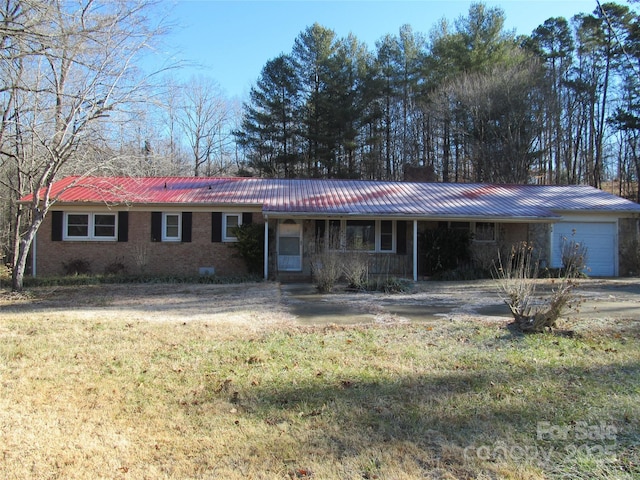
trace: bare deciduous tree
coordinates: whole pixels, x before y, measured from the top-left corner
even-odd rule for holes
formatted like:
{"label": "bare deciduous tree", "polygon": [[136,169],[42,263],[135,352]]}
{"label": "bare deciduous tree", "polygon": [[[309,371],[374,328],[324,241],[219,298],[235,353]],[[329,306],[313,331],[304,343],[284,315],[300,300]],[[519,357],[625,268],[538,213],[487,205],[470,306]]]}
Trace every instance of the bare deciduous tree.
{"label": "bare deciduous tree", "polygon": [[[3,121],[0,133],[0,157],[3,168],[12,170],[6,183],[16,198],[31,193],[30,200],[15,213],[13,265],[13,289],[21,291],[29,251],[36,233],[55,199],[51,189],[53,183],[70,165],[98,155],[104,142],[102,125],[110,114],[122,106],[142,99],[145,85],[135,74],[134,61],[162,30],[146,16],[153,3],[148,0],[77,0],[73,2],[54,1],[8,0],[2,5],[4,20],[0,33],[0,66],[2,73],[0,88],[0,103]],[[86,161],[83,174],[89,174],[102,165]]]}
{"label": "bare deciduous tree", "polygon": [[184,86],[182,94],[182,103],[179,109],[178,121],[185,139],[189,145],[193,158],[193,172],[196,177],[202,174],[207,176],[218,175],[226,169],[224,162],[224,151],[230,140],[230,134],[226,131],[227,111],[226,103],[217,84],[209,79],[201,78],[194,78]]}
{"label": "bare deciduous tree", "polygon": [[446,106],[454,105],[458,111],[449,113],[465,119],[457,128],[460,135],[466,137],[469,146],[474,180],[480,182],[528,183],[531,168],[536,158],[537,125],[539,121],[540,81],[542,71],[538,63],[534,60],[524,58],[511,65],[503,65],[493,68],[488,72],[464,74],[450,86],[450,96],[455,102],[449,101]]}

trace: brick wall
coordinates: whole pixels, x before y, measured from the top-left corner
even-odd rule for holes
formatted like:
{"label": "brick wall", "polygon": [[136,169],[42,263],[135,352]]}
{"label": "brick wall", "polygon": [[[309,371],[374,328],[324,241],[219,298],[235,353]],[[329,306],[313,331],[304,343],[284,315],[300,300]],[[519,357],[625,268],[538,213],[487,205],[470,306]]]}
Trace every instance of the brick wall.
{"label": "brick wall", "polygon": [[[48,214],[39,231],[37,241],[37,259],[36,272],[37,276],[58,275],[64,274],[64,264],[79,259],[89,262],[92,273],[99,274],[104,273],[106,268],[115,263],[122,263],[126,268],[127,273],[146,273],[156,275],[198,275],[200,267],[214,267],[217,276],[234,276],[246,273],[246,268],[242,259],[232,257],[236,251],[229,243],[211,242],[212,217],[210,212],[193,212],[192,217],[192,241],[183,243],[175,242],[151,242],[151,213],[131,211],[128,220],[129,230],[127,242],[104,241],[51,241],[52,216]],[[262,215],[258,213],[253,213],[253,222],[263,222]]]}
{"label": "brick wall", "polygon": [[619,251],[619,276],[635,276],[640,274],[640,221],[636,218],[620,218],[618,225]]}
{"label": "brick wall", "polygon": [[547,267],[551,265],[550,234],[551,224],[545,223],[532,223],[529,227],[529,235],[528,242],[533,248],[533,258],[540,260],[540,267]]}
{"label": "brick wall", "polygon": [[471,245],[472,259],[475,267],[491,272],[499,260],[504,261],[509,257],[512,247],[528,240],[529,229],[529,225],[524,223],[496,223],[496,237],[495,241],[485,242],[472,241]]}

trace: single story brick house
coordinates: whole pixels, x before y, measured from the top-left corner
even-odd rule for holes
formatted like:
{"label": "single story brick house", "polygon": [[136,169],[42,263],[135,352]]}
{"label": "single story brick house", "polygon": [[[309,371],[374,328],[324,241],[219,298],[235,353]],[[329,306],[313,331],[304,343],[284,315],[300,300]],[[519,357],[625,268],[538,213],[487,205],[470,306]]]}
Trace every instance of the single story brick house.
{"label": "single story brick house", "polygon": [[571,237],[587,246],[590,276],[615,276],[631,274],[624,259],[628,243],[638,238],[640,205],[588,186],[548,186],[424,183],[346,180],[175,177],[68,177],[54,183],[51,194],[55,201],[39,231],[32,249],[32,274],[40,276],[63,274],[65,265],[79,258],[89,263],[92,272],[101,273],[114,264],[124,265],[129,273],[192,275],[207,274],[230,276],[245,272],[244,262],[235,256],[233,227],[250,222],[264,225],[265,237],[264,278],[310,279],[311,274],[309,258],[319,243],[333,235],[340,239],[341,249],[347,251],[355,245],[370,255],[372,273],[384,273],[416,279],[421,277],[418,259],[418,238],[421,231],[443,227],[467,229],[473,234],[474,249],[495,253],[499,247],[526,240],[536,246],[543,263],[553,267],[561,267],[560,248],[563,238]]}

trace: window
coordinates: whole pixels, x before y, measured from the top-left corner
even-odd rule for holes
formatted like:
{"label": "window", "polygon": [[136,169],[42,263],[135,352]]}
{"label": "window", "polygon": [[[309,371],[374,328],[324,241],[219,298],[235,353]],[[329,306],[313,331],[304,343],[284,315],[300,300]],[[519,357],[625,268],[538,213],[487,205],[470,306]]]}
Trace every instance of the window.
{"label": "window", "polygon": [[239,227],[243,225],[248,225],[252,224],[253,218],[253,212],[234,212],[226,213],[213,211],[215,212],[211,212],[211,242],[236,242],[237,240],[235,232],[235,228]]}
{"label": "window", "polygon": [[89,238],[89,224],[90,214],[67,214],[67,221],[66,236],[68,237]]}
{"label": "window", "polygon": [[117,240],[116,214],[94,213],[65,213],[64,240]]}
{"label": "window", "polygon": [[394,250],[394,221],[380,221],[380,251],[389,252]]}
{"label": "window", "polygon": [[162,237],[162,241],[175,241],[177,242],[181,241],[181,213],[163,213]]}
{"label": "window", "polygon": [[115,238],[116,234],[116,220],[115,215],[105,214],[96,214],[94,217],[94,236],[98,238]]}
{"label": "window", "polygon": [[153,211],[151,214],[151,242],[188,243],[192,241],[192,212],[167,212]]}
{"label": "window", "polygon": [[375,220],[348,220],[346,223],[346,241],[347,249],[352,250],[360,250],[371,251],[375,250]]}
{"label": "window", "polygon": [[491,222],[476,222],[475,227],[474,240],[482,242],[492,242],[496,240],[495,235],[496,230],[495,223]]}
{"label": "window", "polygon": [[329,223],[328,238],[328,242],[327,244],[331,250],[342,249],[343,243],[341,236],[341,226],[342,222],[339,220],[330,220]]}
{"label": "window", "polygon": [[237,241],[234,231],[234,229],[242,224],[242,215],[238,213],[229,214],[223,214],[223,241],[230,242]]}
{"label": "window", "polygon": [[452,229],[453,230],[470,232],[470,223],[468,222],[461,222],[451,221],[453,222],[449,222],[449,224],[448,228]]}
{"label": "window", "polygon": [[[378,221],[374,220],[329,220],[326,232],[327,237],[323,240],[333,249],[362,250],[372,252],[378,252],[393,253],[396,249],[396,222],[389,220]],[[316,231],[325,231],[325,229],[316,227]]]}

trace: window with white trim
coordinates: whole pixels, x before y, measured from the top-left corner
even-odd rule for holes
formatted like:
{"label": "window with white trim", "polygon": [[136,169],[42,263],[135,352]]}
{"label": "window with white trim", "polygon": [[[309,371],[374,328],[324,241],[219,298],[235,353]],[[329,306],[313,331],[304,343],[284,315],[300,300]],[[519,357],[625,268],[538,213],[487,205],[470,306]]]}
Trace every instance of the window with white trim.
{"label": "window with white trim", "polygon": [[329,220],[328,227],[326,230],[328,236],[325,240],[331,249],[361,250],[362,251],[372,252],[394,253],[396,250],[396,221],[388,220]]}
{"label": "window with white trim", "polygon": [[163,213],[162,224],[162,242],[181,242],[181,213]]}
{"label": "window with white trim", "polygon": [[106,241],[117,240],[117,215],[114,213],[65,213],[64,222],[64,234],[63,238],[66,240],[83,240]]}
{"label": "window with white trim", "polygon": [[223,240],[225,242],[234,242],[238,240],[234,232],[234,228],[242,225],[242,213],[224,213],[223,216],[223,226],[222,224]]}
{"label": "window with white trim", "polygon": [[390,220],[384,220],[380,222],[380,235],[379,250],[382,252],[394,252],[395,250],[396,237],[395,232],[395,222]]}
{"label": "window with white trim", "polygon": [[492,222],[476,222],[474,229],[474,240],[480,242],[494,242],[496,239],[496,224]]}
{"label": "window with white trim", "polygon": [[95,214],[94,217],[93,227],[94,237],[97,238],[116,238],[116,216],[112,214]]}

